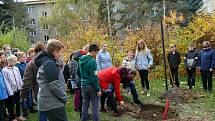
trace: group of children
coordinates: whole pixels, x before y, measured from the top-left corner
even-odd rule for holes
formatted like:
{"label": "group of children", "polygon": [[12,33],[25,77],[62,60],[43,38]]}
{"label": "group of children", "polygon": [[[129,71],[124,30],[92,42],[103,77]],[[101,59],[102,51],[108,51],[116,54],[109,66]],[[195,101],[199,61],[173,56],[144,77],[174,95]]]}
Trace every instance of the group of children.
{"label": "group of children", "polygon": [[[88,113],[88,109],[90,102],[92,103],[93,115],[93,120],[99,120],[98,113],[98,96],[101,96],[100,103],[101,103],[100,110],[102,112],[106,112],[108,108],[113,109],[113,116],[120,116],[121,112],[117,109],[117,105],[124,105],[123,98],[121,97],[120,86],[123,85],[123,88],[127,90],[129,94],[131,93],[133,97],[134,102],[142,106],[144,104],[138,99],[138,94],[135,87],[134,78],[136,76],[136,72],[140,72],[139,73],[143,90],[141,93],[147,92],[147,96],[150,96],[150,88],[148,78],[148,74],[153,65],[153,57],[150,51],[143,40],[140,40],[138,43],[135,55],[131,50],[125,59],[124,59],[121,67],[113,67],[111,62],[111,58],[110,54],[107,50],[107,44],[103,44],[102,48],[99,52],[99,47],[96,45],[92,45],[84,53],[80,54],[79,59],[75,60],[76,62],[77,71],[79,71],[79,77],[78,75],[79,85],[79,90],[78,97],[75,92],[75,101],[77,97],[81,104],[78,106],[80,110],[76,109],[76,111],[81,111],[82,120],[86,121],[89,117]],[[204,90],[212,93],[212,82],[213,70],[215,67],[215,51],[211,47],[209,42],[205,41],[203,44],[203,49],[199,52],[196,51],[194,44],[190,44],[188,48],[188,52],[184,55],[184,62],[188,76],[188,80],[187,84],[189,89],[195,89],[195,75],[197,66],[201,71],[202,81]],[[179,74],[179,66],[181,62],[181,56],[177,49],[176,44],[172,45],[167,57],[168,61],[168,65],[170,70],[170,82],[173,87],[180,87]],[[76,77],[73,81],[78,79]],[[69,65],[72,63],[67,63]],[[73,58],[71,58],[71,62]],[[72,85],[76,83],[70,84]]]}
{"label": "group of children", "polygon": [[[25,52],[23,52],[16,48],[12,50],[11,51],[10,45],[4,45],[1,52],[0,53],[0,78],[1,82],[0,104],[1,109],[0,116],[0,121],[2,121],[6,119],[6,118],[10,121],[14,121],[18,120],[23,121],[29,116],[28,112],[28,108],[32,113],[36,112],[33,107],[33,100],[31,90],[29,90],[27,98],[23,99],[20,98],[20,92],[22,88],[23,82],[23,78],[25,70],[27,64],[27,60],[31,61],[32,53],[32,47],[28,52],[29,57],[27,59]],[[23,115],[21,115],[21,110],[22,108]],[[16,113],[14,113],[14,108],[15,110]]]}
{"label": "group of children", "polygon": [[[203,44],[203,49],[198,52],[196,49],[196,45],[194,44],[190,44],[188,47],[188,52],[185,54],[184,59],[184,63],[186,70],[188,79],[187,80],[188,88],[191,89],[195,89],[196,72],[197,68],[200,70],[202,79],[203,89],[208,92],[212,92],[212,83],[213,73],[215,66],[215,51],[211,46],[209,41],[204,41]],[[179,66],[181,62],[181,57],[178,51],[177,50],[176,45],[171,45],[171,50],[168,54],[167,58],[168,60],[168,64],[170,68],[170,84],[171,82],[172,86],[176,86],[179,87],[180,85],[179,78]]]}
{"label": "group of children", "polygon": [[[143,40],[139,41],[137,46],[136,53],[132,51],[128,52],[127,56],[123,61],[121,67],[113,67],[111,57],[107,49],[107,44],[103,44],[100,51],[98,44],[93,44],[87,45],[81,50],[76,51],[72,53],[65,67],[61,58],[64,46],[59,40],[50,40],[46,46],[41,43],[37,43],[35,48],[29,48],[28,57],[27,58],[25,53],[16,48],[15,47],[12,51],[9,45],[4,45],[3,49],[0,53],[0,88],[0,121],[7,119],[10,121],[25,120],[29,116],[28,111],[35,112],[33,108],[33,101],[38,103],[39,111],[39,120],[42,121],[60,121],[58,120],[66,121],[68,120],[66,115],[65,106],[67,99],[65,84],[70,88],[70,93],[74,94],[74,110],[80,112],[80,116],[83,121],[86,121],[91,118],[88,114],[88,109],[90,104],[92,105],[92,119],[95,121],[99,121],[99,110],[106,113],[108,109],[113,110],[113,116],[121,116],[122,112],[119,110],[118,105],[124,106],[123,98],[121,94],[121,90],[126,90],[129,95],[132,95],[134,103],[144,107],[142,101],[140,101],[135,85],[134,79],[137,73],[139,73],[143,90],[141,93],[147,93],[147,96],[150,96],[148,74],[153,65],[153,56]],[[184,57],[184,62],[188,76],[188,85],[189,89],[193,89],[195,86],[195,75],[197,66],[201,71],[202,80],[204,90],[212,93],[212,83],[213,71],[215,67],[215,51],[211,47],[209,42],[206,40],[203,44],[203,49],[199,52],[196,51],[194,44],[189,45],[188,50]],[[179,67],[181,60],[180,54],[177,50],[175,45],[171,45],[171,50],[168,54],[167,58],[170,71],[170,81],[173,86],[180,86],[178,75]]]}

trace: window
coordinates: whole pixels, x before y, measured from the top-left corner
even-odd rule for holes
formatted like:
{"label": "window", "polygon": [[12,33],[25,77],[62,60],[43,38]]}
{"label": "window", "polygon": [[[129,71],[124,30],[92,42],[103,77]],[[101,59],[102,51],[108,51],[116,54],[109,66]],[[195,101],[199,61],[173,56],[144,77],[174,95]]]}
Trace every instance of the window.
{"label": "window", "polygon": [[46,18],[47,16],[47,12],[45,11],[42,12],[42,17]]}
{"label": "window", "polygon": [[132,26],[131,25],[127,25],[126,29],[129,30],[133,29],[132,28]]}
{"label": "window", "polygon": [[32,13],[33,12],[33,8],[35,7],[32,6],[28,6],[28,13]]}
{"label": "window", "polygon": [[113,13],[117,13],[118,10],[116,6],[115,5],[112,9]]}
{"label": "window", "polygon": [[29,24],[31,25],[35,25],[35,19],[32,19]]}
{"label": "window", "polygon": [[44,36],[44,40],[46,43],[49,39],[49,36]]}
{"label": "window", "polygon": [[48,30],[49,29],[48,24],[44,24],[43,27],[44,30]]}
{"label": "window", "polygon": [[30,31],[30,35],[31,37],[35,37],[36,35],[36,31],[34,30],[32,31]]}
{"label": "window", "polygon": [[59,32],[57,28],[56,31],[56,35],[59,35]]}

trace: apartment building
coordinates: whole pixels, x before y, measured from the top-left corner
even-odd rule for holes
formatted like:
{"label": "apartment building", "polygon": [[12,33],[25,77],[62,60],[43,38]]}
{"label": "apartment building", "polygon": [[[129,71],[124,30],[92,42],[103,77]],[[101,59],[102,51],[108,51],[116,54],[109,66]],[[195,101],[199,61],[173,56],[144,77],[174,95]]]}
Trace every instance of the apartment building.
{"label": "apartment building", "polygon": [[27,6],[27,8],[26,12],[28,13],[29,17],[28,27],[27,25],[26,27],[29,32],[30,41],[33,43],[35,43],[38,41],[46,43],[50,38],[56,38],[58,34],[58,32],[56,28],[51,28],[48,23],[45,24],[40,20],[45,19],[52,14],[52,9],[54,6],[54,1],[50,1],[48,2],[45,0],[28,0],[30,1],[26,1],[22,2]]}

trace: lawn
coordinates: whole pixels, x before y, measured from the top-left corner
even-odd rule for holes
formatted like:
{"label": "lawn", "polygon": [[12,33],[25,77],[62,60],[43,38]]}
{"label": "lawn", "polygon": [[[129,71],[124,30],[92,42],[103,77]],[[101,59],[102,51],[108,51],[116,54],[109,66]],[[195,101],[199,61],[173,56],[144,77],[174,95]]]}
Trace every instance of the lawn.
{"label": "lawn", "polygon": [[[194,92],[198,92],[203,93],[204,97],[193,102],[188,104],[183,104],[175,106],[171,104],[170,103],[170,108],[174,108],[173,107],[177,109],[176,111],[179,117],[185,119],[192,121],[214,121],[215,119],[215,94],[214,92],[209,94],[203,91],[200,78],[197,78],[196,85]],[[165,91],[164,79],[157,79],[155,80],[151,80],[150,83],[151,91],[151,96],[149,97],[143,94],[140,94],[141,90],[140,81],[135,82],[137,86],[138,92],[141,100],[146,104],[150,104],[163,105],[158,96],[161,92]],[[142,121],[144,120],[134,118],[131,116],[124,114],[120,117],[116,118],[111,116],[111,113],[101,113],[100,118],[101,116],[101,121]],[[69,121],[80,121],[79,115],[80,114],[73,111],[73,107],[72,96],[70,96],[67,105],[67,109],[68,117]],[[187,88],[186,78],[180,78],[181,86],[181,88]],[[31,121],[38,121],[37,114],[31,114],[31,117],[26,120]],[[214,82],[213,87],[215,87],[215,83]],[[128,98],[132,99],[132,96]],[[215,78],[212,79],[215,80]]]}

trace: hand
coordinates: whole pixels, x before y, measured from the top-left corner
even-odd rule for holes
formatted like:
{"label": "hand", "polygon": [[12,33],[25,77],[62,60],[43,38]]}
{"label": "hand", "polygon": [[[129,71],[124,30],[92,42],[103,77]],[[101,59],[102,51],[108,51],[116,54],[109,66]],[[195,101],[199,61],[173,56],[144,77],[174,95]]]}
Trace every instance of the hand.
{"label": "hand", "polygon": [[100,90],[98,93],[97,91],[97,96],[99,96],[99,98],[102,94],[102,92]]}
{"label": "hand", "polygon": [[120,101],[120,105],[123,106],[124,106],[124,101]]}
{"label": "hand", "polygon": [[213,70],[213,68],[210,68],[210,72],[214,71]]}

